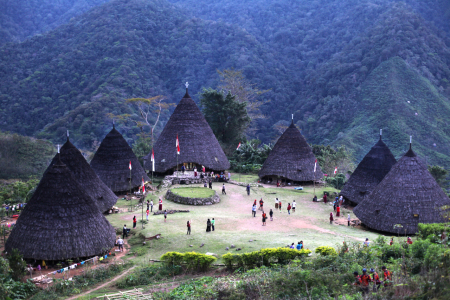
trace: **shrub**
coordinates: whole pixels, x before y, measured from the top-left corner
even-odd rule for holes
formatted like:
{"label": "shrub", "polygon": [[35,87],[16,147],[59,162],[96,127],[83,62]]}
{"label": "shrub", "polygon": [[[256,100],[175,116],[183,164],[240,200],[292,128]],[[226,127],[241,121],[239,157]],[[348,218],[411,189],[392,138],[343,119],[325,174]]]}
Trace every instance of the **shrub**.
{"label": "shrub", "polygon": [[388,260],[391,258],[395,258],[393,259],[401,258],[405,251],[401,244],[397,243],[396,243],[392,245],[385,245],[381,247],[382,254],[381,257],[384,262],[390,261]]}
{"label": "shrub", "polygon": [[188,270],[192,270],[203,271],[207,270],[211,265],[213,263],[217,260],[214,256],[193,252],[180,253],[178,252],[168,252],[160,257],[165,262],[167,266],[171,266],[180,265],[183,263],[186,265]]}
{"label": "shrub", "polygon": [[449,231],[450,227],[450,223],[439,223],[427,224],[419,223],[418,226],[418,237],[424,239],[428,238],[430,235],[434,234],[435,236],[439,236],[445,231]]}
{"label": "shrub", "polygon": [[410,247],[412,256],[415,258],[420,259],[424,259],[426,252],[431,243],[429,240],[417,240],[417,241],[413,243]]}
{"label": "shrub", "polygon": [[424,260],[424,265],[428,268],[437,268],[442,260],[442,257],[445,251],[445,250],[442,246],[434,244],[431,244],[428,248],[425,255]]}
{"label": "shrub", "polygon": [[332,247],[328,246],[321,246],[317,248],[316,247],[315,253],[319,253],[322,256],[332,256],[337,255],[337,254],[336,250]]}
{"label": "shrub", "polygon": [[11,271],[11,275],[14,280],[19,281],[20,281],[25,274],[26,272],[26,264],[22,257],[21,253],[16,249],[12,249],[11,253],[7,256],[7,257]]}

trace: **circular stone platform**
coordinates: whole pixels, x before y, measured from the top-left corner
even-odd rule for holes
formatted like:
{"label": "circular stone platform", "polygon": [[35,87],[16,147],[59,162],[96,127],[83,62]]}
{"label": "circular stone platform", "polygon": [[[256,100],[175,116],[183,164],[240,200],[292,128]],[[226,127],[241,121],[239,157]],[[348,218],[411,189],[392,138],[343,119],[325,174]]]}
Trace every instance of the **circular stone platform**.
{"label": "circular stone platform", "polygon": [[210,189],[206,188],[175,188],[173,189],[169,189],[166,194],[165,198],[174,202],[189,205],[211,205],[220,202],[220,198],[216,192]]}

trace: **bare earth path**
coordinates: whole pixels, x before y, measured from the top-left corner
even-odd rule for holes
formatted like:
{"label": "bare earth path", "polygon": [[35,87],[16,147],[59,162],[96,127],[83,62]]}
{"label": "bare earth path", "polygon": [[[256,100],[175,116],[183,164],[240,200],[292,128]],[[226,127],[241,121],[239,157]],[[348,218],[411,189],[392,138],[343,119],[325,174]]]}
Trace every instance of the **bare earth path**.
{"label": "bare earth path", "polygon": [[133,266],[133,267],[129,269],[122,273],[123,274],[118,275],[107,282],[100,285],[95,288],[89,290],[85,292],[69,298],[66,299],[69,300],[77,299],[77,298],[85,296],[95,291],[103,288],[120,279],[126,275],[135,268],[137,267],[135,266]]}

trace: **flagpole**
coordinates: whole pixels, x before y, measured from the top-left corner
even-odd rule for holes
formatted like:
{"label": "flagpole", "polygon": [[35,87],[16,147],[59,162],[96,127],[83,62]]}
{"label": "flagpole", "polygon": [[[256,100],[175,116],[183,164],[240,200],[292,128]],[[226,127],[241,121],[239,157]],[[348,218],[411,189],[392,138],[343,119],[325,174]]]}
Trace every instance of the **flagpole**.
{"label": "flagpole", "polygon": [[154,167],[153,169],[154,163],[154,157],[153,142],[153,129],[152,127],[151,134],[151,140],[152,156],[153,160],[152,161],[152,181],[151,185],[152,183],[152,189],[153,187],[153,171]]}
{"label": "flagpole", "polygon": [[[129,183],[130,193],[130,211],[134,211],[132,209],[132,201],[131,186],[131,167],[130,168],[130,179]],[[130,161],[130,166],[131,166],[131,162]]]}

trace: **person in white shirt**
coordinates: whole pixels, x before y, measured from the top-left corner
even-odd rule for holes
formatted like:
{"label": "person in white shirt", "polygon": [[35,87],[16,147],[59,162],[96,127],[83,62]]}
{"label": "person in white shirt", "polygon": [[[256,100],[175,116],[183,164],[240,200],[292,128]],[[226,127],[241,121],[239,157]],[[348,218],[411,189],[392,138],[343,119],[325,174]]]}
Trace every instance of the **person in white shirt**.
{"label": "person in white shirt", "polygon": [[277,197],[275,200],[275,209],[278,209],[279,201]]}
{"label": "person in white shirt", "polygon": [[295,212],[296,204],[295,200],[293,200],[292,206],[292,210],[294,214]]}
{"label": "person in white shirt", "polygon": [[120,252],[123,252],[123,246],[124,242],[122,238],[119,237],[117,241],[117,244],[119,248]]}

